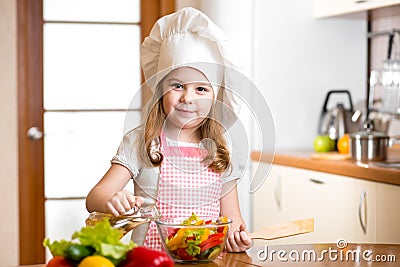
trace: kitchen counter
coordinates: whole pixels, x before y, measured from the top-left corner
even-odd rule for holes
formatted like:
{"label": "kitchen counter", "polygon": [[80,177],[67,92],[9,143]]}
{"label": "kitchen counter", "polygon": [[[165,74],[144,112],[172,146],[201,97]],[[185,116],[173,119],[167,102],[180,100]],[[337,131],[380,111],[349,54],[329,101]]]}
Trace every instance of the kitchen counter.
{"label": "kitchen counter", "polygon": [[[311,158],[312,151],[288,151],[286,152],[277,152],[274,156],[273,163],[276,164],[300,168],[329,173],[336,174],[358,178],[379,182],[397,185],[400,185],[400,168],[392,167],[383,167],[378,165],[381,163],[356,163],[350,159],[342,160],[324,160]],[[385,163],[400,163],[400,149],[391,149],[388,153],[388,159]],[[259,151],[252,152],[251,158],[254,162],[260,159],[261,162],[270,162],[271,154],[263,153]]]}
{"label": "kitchen counter", "polygon": [[[315,244],[303,245],[261,246],[253,247],[244,253],[223,253],[219,258],[212,262],[207,264],[175,264],[174,266],[218,267],[234,267],[257,266],[297,266],[301,267],[310,266],[316,267],[331,266],[342,266],[347,267],[354,266],[361,267],[392,266],[398,266],[400,259],[400,245],[370,244],[348,244],[338,242],[338,244]],[[30,265],[30,267],[44,267],[44,265]]]}

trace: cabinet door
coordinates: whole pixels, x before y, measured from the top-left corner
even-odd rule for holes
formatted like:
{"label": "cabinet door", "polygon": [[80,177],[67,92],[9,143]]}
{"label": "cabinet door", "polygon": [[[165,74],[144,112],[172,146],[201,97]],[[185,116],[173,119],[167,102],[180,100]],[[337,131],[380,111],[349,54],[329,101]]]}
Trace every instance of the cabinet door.
{"label": "cabinet door", "polygon": [[376,242],[376,183],[348,177],[337,175],[323,173],[311,172],[311,179],[319,179],[324,182],[324,187],[320,189],[319,193],[322,197],[320,202],[315,204],[317,211],[317,216],[320,226],[315,228],[321,232],[317,236],[318,242],[336,242],[341,239],[351,242]]}
{"label": "cabinet door", "polygon": [[313,16],[319,18],[337,16],[370,10],[398,4],[400,4],[400,0],[314,0],[313,5]]}
{"label": "cabinet door", "polygon": [[377,186],[377,243],[400,243],[400,209],[399,205],[400,201],[400,186],[379,183]]}
{"label": "cabinet door", "polygon": [[336,242],[340,239],[344,239],[349,242],[375,242],[376,238],[375,204],[376,194],[375,183],[342,176],[296,168],[274,165],[268,178],[262,188],[254,194],[253,208],[254,206],[253,226],[257,229],[263,226],[277,224],[305,218],[314,218],[315,224],[315,232],[271,241],[275,244],[316,243]]}
{"label": "cabinet door", "polygon": [[[283,222],[282,199],[282,178],[281,173],[279,167],[273,165],[269,173],[267,178],[264,182],[262,186],[254,193],[252,199],[253,215],[252,226],[253,230],[257,230],[261,228],[266,226],[278,224]],[[260,163],[259,168],[260,173],[265,173],[269,171],[269,165]]]}
{"label": "cabinet door", "polygon": [[282,216],[285,221],[289,221],[306,218],[314,218],[315,222],[315,229],[314,233],[296,236],[280,241],[282,243],[294,243],[315,242],[319,243],[336,242],[340,239],[344,239],[349,242],[375,242],[376,234],[375,209],[376,211],[375,203],[376,195],[375,183],[347,177],[302,169],[289,167],[281,167],[283,173],[282,186]]}

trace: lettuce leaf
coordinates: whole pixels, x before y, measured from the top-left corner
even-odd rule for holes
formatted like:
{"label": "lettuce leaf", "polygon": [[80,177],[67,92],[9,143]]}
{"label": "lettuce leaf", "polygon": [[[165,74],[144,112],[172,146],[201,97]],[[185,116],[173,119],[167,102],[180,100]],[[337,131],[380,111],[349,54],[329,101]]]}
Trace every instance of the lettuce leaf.
{"label": "lettuce leaf", "polygon": [[93,247],[95,249],[96,253],[105,257],[110,257],[116,260],[123,259],[128,251],[134,248],[137,245],[131,240],[129,244],[125,244],[120,241],[121,235],[120,231],[112,227],[111,226],[108,220],[103,220],[95,225],[87,227],[83,227],[80,231],[76,232],[72,235],[72,239],[79,239],[80,244]]}
{"label": "lettuce leaf", "polygon": [[200,220],[200,219],[195,213],[191,213],[193,214],[187,219],[182,222],[182,225],[192,225],[196,223],[196,222]]}
{"label": "lettuce leaf", "polygon": [[46,247],[48,247],[50,251],[53,256],[64,256],[64,252],[69,246],[73,244],[71,241],[68,241],[63,239],[59,241],[55,241],[52,243],[51,244],[50,239],[46,238],[45,238],[43,242],[43,246]]}
{"label": "lettuce leaf", "polygon": [[49,239],[46,238],[43,243],[44,246],[49,248],[53,256],[65,256],[64,251],[72,244],[80,244],[86,246],[94,247],[95,252],[94,254],[100,255],[108,258],[115,263],[122,261],[125,257],[127,252],[137,246],[132,240],[129,244],[125,244],[120,241],[121,235],[120,231],[112,227],[107,219],[106,219],[93,226],[88,226],[81,228],[81,230],[74,233],[71,238],[73,241],[62,240],[51,243]]}
{"label": "lettuce leaf", "polygon": [[197,246],[199,242],[194,240],[188,240],[187,243],[188,246],[187,247],[185,250],[188,254],[192,256],[197,256],[195,255],[200,254],[201,248],[198,246]]}

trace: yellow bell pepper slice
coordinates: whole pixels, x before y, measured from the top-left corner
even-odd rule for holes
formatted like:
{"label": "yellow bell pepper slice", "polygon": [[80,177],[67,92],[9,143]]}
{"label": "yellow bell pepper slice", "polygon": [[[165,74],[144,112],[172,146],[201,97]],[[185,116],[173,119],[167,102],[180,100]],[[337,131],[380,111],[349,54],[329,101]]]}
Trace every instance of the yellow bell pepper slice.
{"label": "yellow bell pepper slice", "polygon": [[210,230],[207,228],[204,229],[204,234],[202,235],[201,236],[199,240],[200,241],[199,243],[200,245],[203,241],[207,240],[210,234]]}
{"label": "yellow bell pepper slice", "polygon": [[180,228],[177,233],[168,241],[167,245],[169,248],[169,249],[173,251],[174,250],[178,249],[180,245],[182,245],[184,242],[185,237],[186,239],[185,233],[187,229],[183,228]]}
{"label": "yellow bell pepper slice", "polygon": [[[219,219],[221,222],[226,223],[228,222],[228,219],[226,215],[225,216],[221,216]],[[228,226],[224,226],[223,233],[225,236],[228,230]]]}

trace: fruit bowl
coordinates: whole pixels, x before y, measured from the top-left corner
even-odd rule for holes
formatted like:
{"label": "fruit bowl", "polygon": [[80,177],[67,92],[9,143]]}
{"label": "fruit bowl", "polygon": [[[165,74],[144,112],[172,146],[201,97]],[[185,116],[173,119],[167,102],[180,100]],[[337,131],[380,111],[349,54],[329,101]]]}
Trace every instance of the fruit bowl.
{"label": "fruit bowl", "polygon": [[156,221],[157,227],[160,234],[163,246],[165,250],[176,262],[183,263],[204,263],[209,262],[218,257],[225,247],[229,226],[233,222],[225,217],[214,218],[216,217],[199,217],[194,214],[189,218],[163,218]]}

